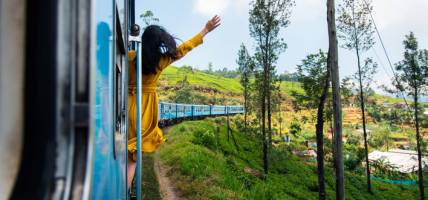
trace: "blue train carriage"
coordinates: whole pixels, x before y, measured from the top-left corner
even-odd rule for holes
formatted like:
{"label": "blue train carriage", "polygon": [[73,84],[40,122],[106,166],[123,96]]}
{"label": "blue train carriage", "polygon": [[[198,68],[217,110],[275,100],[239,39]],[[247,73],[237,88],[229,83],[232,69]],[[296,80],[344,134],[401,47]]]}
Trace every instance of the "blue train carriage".
{"label": "blue train carriage", "polygon": [[159,111],[159,116],[158,114],[159,121],[162,127],[163,126],[175,122],[187,119],[194,119],[206,117],[212,115],[212,107],[214,106],[206,105],[201,105],[181,104],[161,102],[160,102],[158,107]]}
{"label": "blue train carriage", "polygon": [[212,116],[212,117],[216,116],[220,116],[230,114],[241,114],[245,112],[243,106],[230,106],[208,105],[203,105],[181,104],[160,102],[158,107],[159,111],[159,115],[158,116],[161,127],[169,124],[187,119],[200,119],[206,117]]}

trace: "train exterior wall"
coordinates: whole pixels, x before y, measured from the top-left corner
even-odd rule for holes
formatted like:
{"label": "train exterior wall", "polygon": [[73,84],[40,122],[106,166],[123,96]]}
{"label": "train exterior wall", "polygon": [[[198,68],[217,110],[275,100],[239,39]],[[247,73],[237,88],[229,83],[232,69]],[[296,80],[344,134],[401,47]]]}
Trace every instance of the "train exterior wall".
{"label": "train exterior wall", "polygon": [[114,68],[113,61],[114,45],[112,40],[114,32],[113,15],[114,17],[114,1],[106,1],[96,0],[94,5],[95,15],[94,13],[96,30],[96,65],[95,86],[95,92],[96,98],[95,102],[94,117],[91,122],[94,128],[93,165],[91,199],[126,199],[127,194],[126,183],[126,168],[127,158],[126,139],[123,135],[122,145],[116,145],[114,134],[114,115],[113,111],[114,97],[114,84],[113,78]]}

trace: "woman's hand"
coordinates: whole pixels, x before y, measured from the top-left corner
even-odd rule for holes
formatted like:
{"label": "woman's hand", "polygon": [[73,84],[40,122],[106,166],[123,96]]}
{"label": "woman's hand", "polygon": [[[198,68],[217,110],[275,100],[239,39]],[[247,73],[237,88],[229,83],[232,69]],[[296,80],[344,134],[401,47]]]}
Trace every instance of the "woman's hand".
{"label": "woman's hand", "polygon": [[207,22],[205,26],[201,32],[202,37],[203,37],[208,33],[212,31],[217,28],[217,27],[221,25],[220,23],[221,19],[218,15],[215,15],[212,19]]}

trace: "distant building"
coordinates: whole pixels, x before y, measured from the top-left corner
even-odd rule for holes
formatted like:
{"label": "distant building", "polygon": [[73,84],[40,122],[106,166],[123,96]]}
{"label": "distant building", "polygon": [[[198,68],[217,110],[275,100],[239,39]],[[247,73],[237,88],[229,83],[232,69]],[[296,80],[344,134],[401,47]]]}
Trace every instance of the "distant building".
{"label": "distant building", "polygon": [[[418,158],[417,153],[416,151],[404,150],[395,149],[387,152],[385,152],[375,151],[369,154],[369,160],[370,162],[377,161],[382,161],[382,160],[387,163],[391,166],[391,170],[398,171],[401,173],[405,174],[406,173],[410,173],[418,171]],[[427,169],[428,159],[426,155],[424,155],[422,159],[423,161],[423,169],[425,170]]]}
{"label": "distant building", "polygon": [[407,107],[406,104],[402,103],[396,103],[394,106],[395,108],[400,109],[405,109]]}

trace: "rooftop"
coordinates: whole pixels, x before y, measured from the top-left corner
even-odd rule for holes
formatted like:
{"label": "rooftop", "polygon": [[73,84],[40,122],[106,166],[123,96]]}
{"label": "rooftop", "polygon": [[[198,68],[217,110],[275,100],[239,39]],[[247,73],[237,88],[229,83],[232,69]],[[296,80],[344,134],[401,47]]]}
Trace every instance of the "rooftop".
{"label": "rooftop", "polygon": [[[418,170],[418,160],[417,151],[394,149],[387,152],[385,152],[375,151],[369,154],[369,160],[372,161],[378,161],[383,160],[388,163],[392,166],[393,170],[396,170],[402,173],[409,173],[414,172]],[[426,169],[428,163],[428,159],[426,155],[424,155],[423,160],[423,168]]]}

